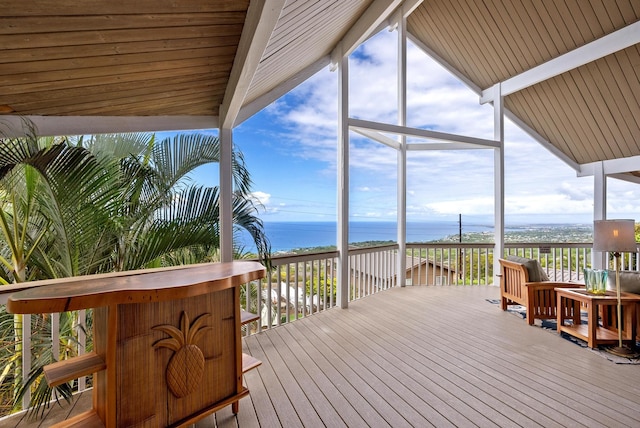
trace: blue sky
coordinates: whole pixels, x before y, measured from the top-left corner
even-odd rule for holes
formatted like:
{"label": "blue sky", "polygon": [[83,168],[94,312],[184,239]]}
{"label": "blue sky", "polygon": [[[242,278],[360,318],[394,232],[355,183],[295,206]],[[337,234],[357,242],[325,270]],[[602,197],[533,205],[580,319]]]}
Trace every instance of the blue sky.
{"label": "blue sky", "polygon": [[[336,221],[337,103],[337,74],[325,69],[235,129],[234,142],[244,154],[253,179],[253,191],[264,207],[259,216],[265,221]],[[574,170],[554,156],[508,121],[505,127],[505,212],[508,224],[557,222],[564,223],[591,223],[593,216],[593,177],[577,178]],[[457,220],[458,216],[492,222],[493,215],[493,150],[488,150],[409,152],[407,175],[407,221]],[[480,106],[476,95],[409,42],[408,53],[408,126],[483,138],[493,138],[493,114],[491,106]],[[396,33],[383,31],[358,49],[350,58],[350,117],[397,124],[396,79]],[[355,221],[373,220],[396,221],[396,153],[392,149],[352,133],[350,159],[350,220]],[[608,218],[640,218],[638,206],[639,186],[609,178]],[[217,168],[198,171],[197,180],[209,184],[218,184]]]}

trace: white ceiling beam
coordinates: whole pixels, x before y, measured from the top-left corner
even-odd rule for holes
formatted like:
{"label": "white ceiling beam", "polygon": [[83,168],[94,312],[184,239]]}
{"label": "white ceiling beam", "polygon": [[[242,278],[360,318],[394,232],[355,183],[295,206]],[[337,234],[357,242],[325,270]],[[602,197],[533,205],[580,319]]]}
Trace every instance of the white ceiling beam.
{"label": "white ceiling beam", "polygon": [[509,110],[504,107],[505,116],[546,149],[555,156],[565,163],[574,170],[579,171],[581,166],[542,136]]}
{"label": "white ceiling beam", "polygon": [[357,128],[351,128],[352,131],[357,133],[363,136],[373,140],[379,142],[396,150],[400,149],[400,144],[398,141],[378,132],[367,129]]}
{"label": "white ceiling beam", "polygon": [[385,24],[389,17],[403,1],[401,0],[375,0],[361,16],[345,35],[334,51],[333,57],[337,56],[341,57],[350,55],[353,51],[371,36],[379,28],[381,24]]}
{"label": "white ceiling beam", "polygon": [[[556,76],[634,45],[640,42],[640,20],[634,23],[573,50],[530,69],[502,82],[502,95],[506,96]],[[480,100],[481,104],[493,101],[493,91],[491,87],[482,91]]]}
{"label": "white ceiling beam", "polygon": [[487,148],[483,146],[479,147],[478,145],[474,144],[455,142],[447,142],[443,143],[407,143],[407,151],[417,151],[440,150],[473,150],[483,149]]}
{"label": "white ceiling beam", "polygon": [[627,174],[613,174],[609,176],[612,178],[618,179],[620,180],[630,182],[636,184],[640,184],[640,177],[634,175],[629,173],[625,173]]}
{"label": "white ceiling beam", "polygon": [[407,32],[409,40],[426,54],[434,60],[451,74],[463,83],[475,93],[480,95],[483,89],[476,85],[456,68],[450,65],[450,64],[437,54],[420,40],[409,32]]}
{"label": "white ceiling beam", "polygon": [[633,156],[617,159],[613,159],[584,164],[580,165],[580,169],[577,174],[578,177],[593,176],[597,170],[598,164],[602,163],[603,173],[608,176],[613,176],[617,174],[622,174],[636,171],[640,171],[640,156]]}
{"label": "white ceiling beam", "polygon": [[356,128],[394,134],[420,138],[436,141],[471,144],[476,146],[476,148],[493,148],[501,146],[499,142],[492,140],[478,138],[439,132],[402,126],[374,122],[351,118],[349,121],[350,128],[355,131]]}
{"label": "white ceiling beam", "polygon": [[[580,171],[580,165],[574,161],[535,131],[509,110],[507,108],[503,108],[505,116],[545,148],[550,152],[576,171]],[[480,96],[482,93],[482,89],[476,85],[459,71],[425,45],[412,34],[408,33],[409,39],[419,48],[468,87],[472,91]]]}
{"label": "white ceiling beam", "polygon": [[405,0],[402,5],[402,13],[405,18],[408,18],[409,15],[422,4],[424,0]]}
{"label": "white ceiling beam", "polygon": [[228,83],[220,110],[221,126],[231,130],[235,124],[238,114],[243,104],[252,81],[285,3],[285,0],[262,0],[251,2],[247,11],[245,22]]}
{"label": "white ceiling beam", "polygon": [[36,127],[38,136],[53,136],[76,135],[103,134],[139,132],[173,131],[211,129],[218,128],[218,117],[212,116],[24,116],[8,115],[0,117],[0,129],[5,137],[19,137],[24,136],[23,127],[23,120],[26,119],[32,122]]}

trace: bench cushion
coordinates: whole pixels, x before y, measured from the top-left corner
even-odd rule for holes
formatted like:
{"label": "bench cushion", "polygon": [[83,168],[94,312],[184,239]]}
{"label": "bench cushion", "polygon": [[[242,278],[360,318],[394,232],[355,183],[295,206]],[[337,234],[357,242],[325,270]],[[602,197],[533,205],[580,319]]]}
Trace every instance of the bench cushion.
{"label": "bench cushion", "polygon": [[[628,292],[636,294],[640,294],[640,271],[620,271],[620,290],[623,292]],[[616,277],[615,270],[609,270],[608,273],[607,289],[615,291],[616,289]]]}
{"label": "bench cushion", "polygon": [[542,268],[538,260],[512,255],[508,255],[506,258],[507,260],[522,264],[527,269],[529,282],[537,282],[550,281],[546,273]]}

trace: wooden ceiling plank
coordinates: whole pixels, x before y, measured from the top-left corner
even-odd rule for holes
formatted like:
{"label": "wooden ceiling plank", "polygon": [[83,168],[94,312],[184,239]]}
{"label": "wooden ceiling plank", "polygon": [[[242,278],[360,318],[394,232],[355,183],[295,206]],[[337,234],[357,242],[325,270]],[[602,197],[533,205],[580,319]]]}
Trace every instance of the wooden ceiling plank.
{"label": "wooden ceiling plank", "polygon": [[[316,19],[306,20],[301,19],[296,21],[294,25],[284,27],[279,20],[272,39],[261,62],[272,62],[287,55],[287,52],[297,51],[296,59],[299,59],[301,54],[307,55],[320,51],[322,55],[329,54],[334,48],[340,39],[341,31],[347,24],[351,16],[341,3],[331,3],[336,10],[331,16],[335,17],[328,22],[320,17]],[[319,9],[327,9],[323,2],[317,2]]]}
{"label": "wooden ceiling plank", "polygon": [[[479,9],[479,5],[475,1],[459,0],[452,0],[457,2],[455,8],[456,14],[455,23],[450,23],[453,27],[455,32],[464,34],[464,38],[460,38],[457,46],[458,50],[461,46],[469,46],[466,50],[470,56],[464,59],[471,64],[473,64],[483,58],[486,65],[484,72],[485,78],[490,82],[490,86],[501,79],[501,77],[505,72],[505,68],[510,66],[509,59],[502,47],[495,37],[495,32],[500,31],[495,24],[487,22],[483,24],[477,21],[488,12]],[[473,72],[475,67],[471,66],[467,68]],[[441,3],[440,7],[444,7],[445,12],[447,6]],[[490,32],[485,30],[489,28],[493,29]],[[464,27],[466,31],[459,31]]]}
{"label": "wooden ceiling plank", "polygon": [[[466,22],[472,22],[475,24],[471,27],[476,31],[473,37],[481,47],[481,52],[495,59],[487,63],[491,66],[492,81],[497,82],[503,80],[504,76],[514,74],[519,67],[518,63],[517,54],[511,45],[506,42],[505,35],[510,29],[512,25],[510,16],[506,16],[507,20],[497,19],[498,9],[503,10],[502,5],[497,8],[491,9],[494,1],[480,3],[473,1],[463,0],[466,2],[461,5],[470,5],[462,10],[461,21],[460,25]],[[493,30],[485,31],[490,28]]]}
{"label": "wooden ceiling plank", "polygon": [[[493,43],[497,43],[501,52],[500,55],[505,57],[503,59],[502,76],[506,72],[510,76],[519,73],[532,67],[528,62],[534,59],[527,48],[524,40],[532,40],[528,37],[522,37],[521,31],[524,30],[524,26],[518,26],[519,15],[510,13],[509,8],[513,7],[512,3],[499,1],[497,8],[496,1],[484,2],[488,12],[481,15],[491,17],[497,30],[489,33],[489,40]],[[500,34],[499,39],[494,35],[498,33]],[[501,77],[499,81],[505,80]]]}
{"label": "wooden ceiling plank", "polygon": [[181,69],[188,69],[194,67],[211,67],[212,71],[229,71],[229,64],[232,59],[231,55],[223,57],[213,57],[138,64],[129,64],[121,66],[85,68],[80,68],[72,70],[66,70],[6,75],[0,75],[0,87],[7,86],[3,93],[18,93],[18,86],[25,85],[33,85],[47,82],[53,87],[61,87],[67,85],[69,81],[79,81],[83,79],[110,78],[119,78],[124,79],[129,75],[136,75],[149,74],[155,72],[171,72],[173,69],[175,74],[181,74]]}
{"label": "wooden ceiling plank", "polygon": [[636,21],[638,16],[640,16],[640,2],[638,2],[634,0],[629,0],[627,3],[628,7],[624,9],[628,11],[629,15],[625,15],[626,22],[630,23]]}
{"label": "wooden ceiling plank", "polygon": [[[210,97],[176,96],[171,99],[162,99],[160,98],[151,100],[147,103],[141,103],[129,102],[117,105],[110,104],[93,106],[86,106],[82,110],[78,110],[75,115],[97,116],[101,115],[110,116],[134,116],[140,114],[144,115],[144,111],[148,111],[155,115],[166,115],[177,114],[177,112],[188,106],[192,114],[203,115],[216,113],[218,109],[212,106]],[[71,113],[68,115],[72,116],[75,114]]]}
{"label": "wooden ceiling plank", "polygon": [[628,53],[636,48],[631,48],[617,53],[608,58],[607,61],[610,71],[615,77],[613,82],[607,79],[609,85],[616,85],[619,94],[620,106],[620,111],[624,119],[624,123],[627,127],[629,131],[627,142],[629,144],[634,145],[633,141],[637,139],[640,135],[637,131],[640,118],[640,104],[638,100],[640,99],[640,81],[630,67],[628,60]]}
{"label": "wooden ceiling plank", "polygon": [[149,79],[171,79],[176,75],[211,73],[212,74],[223,72],[229,73],[227,69],[221,69],[215,65],[200,65],[202,66],[188,67],[168,70],[164,69],[151,72],[145,71],[123,75],[118,74],[106,76],[92,77],[62,81],[49,82],[14,84],[3,88],[1,96],[5,97],[27,92],[47,91],[57,89],[85,87],[113,83],[143,81]]}
{"label": "wooden ceiling plank", "polygon": [[523,8],[523,14],[526,13],[528,15],[530,24],[529,31],[533,36],[541,51],[544,52],[544,57],[548,59],[552,58],[558,54],[558,48],[550,35],[549,30],[554,31],[553,27],[550,29],[546,28],[546,24],[548,24],[550,20],[548,10],[539,2],[528,0],[519,0]]}
{"label": "wooden ceiling plank", "polygon": [[[555,53],[562,54],[574,49],[579,46],[574,39],[574,35],[578,30],[565,1],[559,2],[548,2],[544,3],[549,17],[553,25],[548,28],[549,35],[555,47]],[[551,59],[551,56],[544,59],[547,60]]]}
{"label": "wooden ceiling plank", "polygon": [[170,29],[157,28],[147,29],[143,31],[136,29],[113,30],[103,31],[76,31],[57,33],[42,33],[29,36],[9,34],[0,36],[0,44],[3,48],[1,52],[5,50],[38,48],[39,47],[79,46],[99,44],[110,44],[141,41],[148,41],[187,38],[191,39],[196,38],[225,37],[234,35],[239,37],[242,31],[242,25],[222,25],[187,27],[175,27]]}
{"label": "wooden ceiling plank", "polygon": [[599,111],[591,107],[598,102],[593,93],[589,90],[582,89],[587,88],[593,83],[589,79],[588,75],[580,68],[556,77],[565,83],[559,85],[564,89],[565,95],[565,107],[577,110],[569,120],[579,124],[575,131],[578,139],[591,145],[587,147],[583,147],[583,152],[578,154],[581,163],[590,162],[595,156],[604,157],[606,156],[604,147],[601,143],[606,140],[607,131],[598,125],[600,118]]}
{"label": "wooden ceiling plank", "polygon": [[[609,34],[586,45],[581,46],[569,52],[564,54],[502,82],[503,94],[509,94],[568,71],[584,65],[610,54],[626,48],[640,41],[640,21]],[[487,88],[483,93],[480,101],[484,103],[492,100],[493,95],[491,88]]]}
{"label": "wooden ceiling plank", "polygon": [[613,23],[622,21],[619,9],[615,1],[605,5],[603,2],[592,2],[593,13],[591,25],[595,25],[595,20],[597,20],[599,26],[604,34],[607,34],[613,31],[615,31],[617,26]]}
{"label": "wooden ceiling plank", "polygon": [[[640,103],[637,101],[640,100],[640,46],[634,46],[623,51],[616,55],[623,75],[626,77],[627,89],[623,91],[627,100],[627,104],[630,113],[634,120],[636,130],[640,130]],[[632,58],[636,58],[637,64],[634,66]],[[640,135],[640,131],[633,134]]]}
{"label": "wooden ceiling plank", "polygon": [[130,15],[133,7],[138,14],[160,14],[193,13],[199,12],[208,13],[244,11],[248,8],[249,0],[218,0],[212,1],[190,0],[137,0],[133,3],[128,1],[84,0],[80,2],[73,0],[32,0],[28,2],[4,2],[3,7],[3,15],[16,17],[25,16],[66,16],[89,15]]}
{"label": "wooden ceiling plank", "polygon": [[632,148],[629,144],[634,138],[630,130],[626,125],[629,111],[626,105],[625,97],[619,85],[626,79],[624,75],[621,75],[618,68],[618,73],[610,67],[617,61],[614,58],[608,57],[594,63],[594,67],[590,67],[596,88],[600,91],[602,103],[611,116],[612,125],[610,128],[616,144],[620,149],[621,153],[619,157],[628,156],[632,153]]}
{"label": "wooden ceiling plank", "polygon": [[[577,127],[577,123],[565,120],[568,114],[565,108],[558,107],[562,104],[555,98],[559,95],[554,93],[552,88],[557,87],[557,83],[547,81],[533,87],[527,88],[521,97],[528,100],[530,106],[534,106],[536,121],[541,124],[537,129],[544,129],[544,135],[563,151],[571,153],[571,156],[575,158],[577,154],[571,138],[569,138],[573,132],[583,133],[583,130]],[[581,139],[586,138],[586,134],[583,134]]]}
{"label": "wooden ceiling plank", "polygon": [[[127,95],[122,93],[120,98],[102,98],[95,100],[82,99],[82,101],[59,106],[37,109],[38,113],[44,115],[49,115],[53,112],[63,115],[94,115],[107,111],[121,111],[127,115],[127,108],[136,106],[153,109],[171,103],[181,104],[181,100],[185,102],[196,100],[199,102],[203,100],[210,102],[214,97],[219,96],[224,92],[224,84],[217,87],[213,85],[205,88],[189,88],[180,90],[173,88],[169,88],[164,92],[137,94]],[[33,114],[30,110],[26,114]]]}
{"label": "wooden ceiling plank", "polygon": [[[231,48],[236,45],[239,39],[237,36],[224,37],[185,39],[174,39],[100,44],[96,45],[85,45],[80,48],[76,46],[68,46],[7,50],[1,51],[0,60],[0,69],[2,64],[26,62],[36,62],[44,60],[70,59],[78,59],[99,56],[120,55],[142,53],[155,53],[160,56],[165,51],[170,51],[186,49],[199,49],[216,47],[220,48],[227,47]],[[25,67],[31,66],[25,63]]]}
{"label": "wooden ceiling plank", "polygon": [[[218,127],[217,117],[213,115],[197,115],[193,113],[189,115],[184,112],[170,116],[162,115],[153,117],[148,115],[132,117],[122,116],[113,117],[103,116],[62,116],[58,117],[48,116],[31,116],[25,117],[36,125],[39,136],[80,135],[129,132],[151,132],[201,129],[210,129]],[[8,125],[3,131],[7,137],[20,137],[25,135],[22,129],[23,116],[2,116],[2,121]],[[7,131],[13,131],[10,135]]]}
{"label": "wooden ceiling plank", "polygon": [[[604,156],[605,153],[603,148],[599,143],[604,137],[603,131],[597,126],[590,113],[585,116],[585,108],[589,106],[589,101],[584,98],[584,92],[577,89],[578,87],[576,77],[581,77],[577,72],[571,72],[546,81],[553,84],[552,88],[547,92],[554,98],[547,101],[562,107],[559,113],[562,118],[559,123],[564,127],[562,131],[562,136],[570,136],[570,142],[574,149],[572,150],[578,158],[589,153]],[[585,158],[579,163],[584,163],[584,159],[589,159]],[[576,147],[581,148],[581,150],[576,150]]]}
{"label": "wooden ceiling plank", "polygon": [[18,34],[22,35],[42,33],[54,33],[72,31],[96,31],[130,29],[170,28],[175,27],[224,25],[241,25],[244,21],[245,11],[235,11],[234,12],[204,13],[160,14],[101,15],[65,16],[38,16],[30,17],[0,16],[0,34]]}
{"label": "wooden ceiling plank", "polygon": [[425,35],[424,29],[437,26],[427,19],[427,14],[423,12],[427,9],[423,7],[416,10],[408,19],[408,31],[416,44],[424,51],[461,80],[471,87],[472,83],[468,71],[465,66],[458,61],[454,63],[448,63],[454,58],[444,58],[439,52],[452,52],[451,48],[448,44],[450,39],[446,38],[442,40],[433,40],[430,44],[430,48],[422,42],[425,40],[432,40],[432,38]]}
{"label": "wooden ceiling plank", "polygon": [[99,56],[69,59],[44,60],[27,63],[11,63],[0,66],[0,75],[15,75],[31,73],[49,73],[58,71],[67,70],[73,73],[84,68],[117,67],[122,67],[135,64],[172,63],[178,61],[190,61],[200,59],[207,60],[212,57],[221,57],[232,58],[236,51],[233,47],[225,46],[196,49],[184,49],[168,51],[163,51],[160,55],[156,52]]}
{"label": "wooden ceiling plank", "polygon": [[[455,67],[464,70],[465,73],[471,80],[485,82],[492,82],[493,80],[491,75],[481,67],[473,68],[469,66],[474,62],[466,59],[475,57],[480,49],[474,40],[470,40],[464,32],[455,31],[459,20],[458,16],[450,17],[448,21],[444,19],[446,10],[440,2],[431,2],[422,7],[429,7],[424,16],[428,21],[427,29],[432,27],[436,29],[433,33],[436,39],[429,37],[430,40],[437,41],[441,47],[437,52],[442,57]],[[449,54],[456,51],[462,52],[459,57],[455,57]],[[491,59],[491,51],[485,54]],[[457,9],[452,12],[457,16]]]}
{"label": "wooden ceiling plank", "polygon": [[[76,100],[84,96],[94,96],[109,95],[110,93],[127,92],[138,89],[142,90],[167,89],[167,78],[161,78],[159,79],[150,79],[111,83],[109,84],[97,84],[90,86],[84,86],[34,92],[24,92],[19,94],[16,98],[21,103],[54,102],[59,98],[63,99],[67,98]],[[224,84],[227,79],[226,73],[219,72],[215,74],[209,73],[193,73],[171,77],[171,85],[192,85],[196,86],[208,82],[212,82],[216,84]]]}
{"label": "wooden ceiling plank", "polygon": [[[553,141],[555,146],[559,146],[564,152],[569,151],[567,142],[562,139],[558,140],[559,134],[553,122],[554,117],[549,118],[549,116],[544,115],[539,97],[533,88],[528,88],[525,92],[514,94],[505,100],[505,106],[517,116],[527,120],[526,124],[538,124],[537,128],[539,135],[547,141]],[[573,153],[569,156],[573,157]]]}
{"label": "wooden ceiling plank", "polygon": [[[308,16],[312,16],[319,11],[326,7],[325,2],[287,2],[283,9],[280,17],[275,28],[267,50],[265,50],[264,58],[268,58],[274,53],[291,41],[291,34],[297,35],[304,34],[307,25],[313,25],[313,23],[309,23],[302,18]],[[335,1],[329,4],[335,4]]]}
{"label": "wooden ceiling plank", "polygon": [[506,40],[511,39],[514,44],[518,47],[518,52],[516,55],[520,63],[518,68],[519,72],[530,68],[542,62],[545,57],[546,52],[542,52],[542,46],[537,42],[537,38],[532,36],[531,31],[532,25],[528,13],[523,13],[522,8],[518,8],[515,2],[504,2],[504,8],[498,8],[498,12],[501,17],[508,16],[512,23],[511,29],[517,31],[516,37],[508,34],[504,36]]}
{"label": "wooden ceiling plank", "polygon": [[200,81],[190,80],[179,82],[173,82],[168,86],[164,80],[148,81],[117,85],[105,85],[79,89],[56,91],[55,97],[50,93],[43,93],[47,96],[36,96],[42,93],[21,95],[11,104],[15,111],[31,114],[45,114],[43,110],[66,106],[76,103],[85,103],[105,101],[113,103],[119,99],[133,98],[138,99],[148,94],[166,94],[179,91],[183,92],[188,91],[207,93],[212,87],[224,87],[227,78],[213,79],[201,79]]}
{"label": "wooden ceiling plank", "polygon": [[[593,115],[593,124],[599,130],[602,135],[597,139],[603,146],[607,146],[611,149],[612,155],[606,155],[602,149],[595,151],[600,159],[610,159],[613,157],[618,157],[622,153],[617,144],[613,139],[616,132],[611,126],[614,122],[613,117],[607,106],[605,106],[602,97],[603,95],[601,91],[596,85],[593,69],[597,68],[595,63],[590,63],[572,72],[571,75],[580,76],[583,80],[581,92],[587,102],[587,108],[583,109],[583,112],[588,112]],[[600,73],[596,69],[595,74]]]}

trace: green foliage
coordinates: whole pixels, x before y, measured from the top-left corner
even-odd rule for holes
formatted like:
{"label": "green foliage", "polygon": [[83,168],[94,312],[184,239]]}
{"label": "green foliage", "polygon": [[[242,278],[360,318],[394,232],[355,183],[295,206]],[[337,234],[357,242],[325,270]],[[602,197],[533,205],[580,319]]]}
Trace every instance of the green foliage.
{"label": "green foliage", "polygon": [[[26,121],[24,138],[0,138],[0,283],[7,284],[35,280],[219,260],[219,188],[194,185],[190,175],[199,166],[220,161],[220,141],[212,135],[189,133],[158,141],[153,134],[127,134],[69,138],[38,138],[36,130]],[[71,314],[61,314],[60,354],[53,356],[48,315],[34,316],[32,329],[33,369],[26,384],[21,384],[21,317],[4,313],[0,316],[2,340],[0,351],[0,392],[4,403],[16,401],[29,389],[37,411],[50,400],[52,392],[42,380],[42,366],[75,354],[78,329]],[[232,156],[234,192],[232,204],[234,228],[248,230],[255,242],[261,259],[268,262],[270,249],[261,220],[256,216],[258,208],[249,192],[251,181],[241,153],[234,151]],[[70,394],[69,384],[54,390],[55,395],[65,398]]]}

